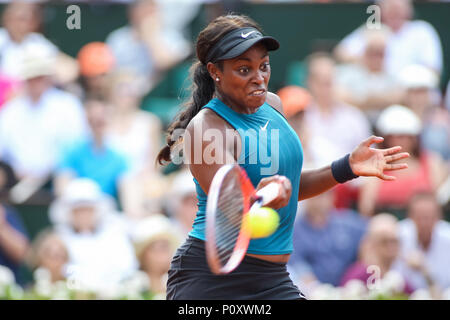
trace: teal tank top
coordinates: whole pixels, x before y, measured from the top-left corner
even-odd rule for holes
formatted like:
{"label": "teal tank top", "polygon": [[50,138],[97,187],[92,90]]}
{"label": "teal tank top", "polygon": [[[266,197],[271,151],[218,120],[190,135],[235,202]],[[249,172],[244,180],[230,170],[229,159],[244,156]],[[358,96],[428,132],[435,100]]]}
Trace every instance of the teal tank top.
{"label": "teal tank top", "polygon": [[[294,224],[297,208],[300,178],[303,161],[303,151],[299,138],[283,116],[266,102],[254,114],[242,114],[235,111],[215,97],[208,104],[203,107],[211,109],[232,126],[239,133],[242,143],[238,164],[245,169],[252,183],[256,187],[261,179],[276,174],[285,176],[290,179],[292,186],[292,196],[287,206],[277,210],[280,217],[280,223],[276,232],[269,237],[260,239],[252,239],[249,244],[248,253],[266,255],[287,254],[293,251],[292,237]],[[193,224],[193,228],[189,235],[205,241],[205,217],[207,196],[200,186],[198,182],[194,177],[198,201],[198,211]]]}

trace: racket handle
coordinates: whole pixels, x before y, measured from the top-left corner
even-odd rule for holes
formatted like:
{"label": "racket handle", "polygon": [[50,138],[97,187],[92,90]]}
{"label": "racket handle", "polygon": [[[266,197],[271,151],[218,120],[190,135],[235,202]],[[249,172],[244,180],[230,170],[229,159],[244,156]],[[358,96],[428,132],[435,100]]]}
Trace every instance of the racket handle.
{"label": "racket handle", "polygon": [[275,199],[278,195],[280,191],[281,186],[279,183],[273,182],[266,186],[256,192],[256,196],[261,197],[261,205],[263,206]]}

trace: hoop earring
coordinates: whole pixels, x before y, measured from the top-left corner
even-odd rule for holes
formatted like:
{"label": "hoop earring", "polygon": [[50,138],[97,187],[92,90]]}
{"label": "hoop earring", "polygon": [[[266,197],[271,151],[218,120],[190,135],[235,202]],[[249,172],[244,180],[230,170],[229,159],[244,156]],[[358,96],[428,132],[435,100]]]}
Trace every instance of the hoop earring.
{"label": "hoop earring", "polygon": [[220,81],[220,80],[217,76],[216,79],[215,78],[216,82]]}

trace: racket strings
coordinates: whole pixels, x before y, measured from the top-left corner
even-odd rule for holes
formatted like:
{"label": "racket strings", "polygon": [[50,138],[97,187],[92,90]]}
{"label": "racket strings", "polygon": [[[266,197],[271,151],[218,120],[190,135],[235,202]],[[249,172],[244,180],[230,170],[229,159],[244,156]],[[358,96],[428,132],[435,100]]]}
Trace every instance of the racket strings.
{"label": "racket strings", "polygon": [[223,188],[221,188],[220,196],[217,202],[216,219],[215,231],[216,237],[216,247],[219,260],[222,266],[226,264],[232,255],[238,237],[240,233],[243,211],[243,195],[236,175],[230,174],[224,181]]}

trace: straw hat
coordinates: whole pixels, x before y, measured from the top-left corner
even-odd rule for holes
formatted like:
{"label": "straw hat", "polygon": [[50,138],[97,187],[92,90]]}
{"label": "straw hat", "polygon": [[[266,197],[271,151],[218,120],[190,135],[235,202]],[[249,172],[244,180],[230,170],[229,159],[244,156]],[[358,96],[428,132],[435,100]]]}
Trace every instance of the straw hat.
{"label": "straw hat", "polygon": [[26,80],[42,76],[50,76],[54,75],[55,71],[56,54],[51,47],[44,45],[33,44],[26,47],[22,53],[22,57],[21,70],[20,74],[22,79]]}
{"label": "straw hat", "polygon": [[417,115],[410,109],[404,106],[400,105],[393,105],[382,111],[376,123],[376,127],[380,134],[385,135],[399,134],[412,135],[416,135],[420,134],[422,127],[421,121]]}
{"label": "straw hat", "polygon": [[132,233],[132,238],[137,258],[139,258],[150,244],[158,240],[168,240],[170,244],[173,251],[177,248],[180,243],[180,239],[174,231],[174,226],[168,218],[161,214],[152,214],[152,215],[141,220],[137,222],[134,229]]}

